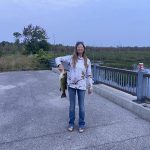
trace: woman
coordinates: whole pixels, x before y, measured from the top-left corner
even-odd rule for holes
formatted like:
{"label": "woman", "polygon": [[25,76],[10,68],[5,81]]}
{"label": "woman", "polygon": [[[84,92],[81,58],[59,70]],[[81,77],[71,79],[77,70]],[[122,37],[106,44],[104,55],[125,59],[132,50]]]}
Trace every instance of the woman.
{"label": "woman", "polygon": [[75,115],[76,94],[76,91],[78,96],[79,114],[79,121],[78,123],[79,127],[79,131],[80,133],[84,131],[85,127],[85,119],[84,121],[85,115],[85,110],[84,101],[86,88],[88,87],[88,94],[91,94],[92,92],[92,85],[93,87],[92,80],[91,64],[90,60],[87,57],[85,53],[85,46],[83,42],[77,42],[75,46],[75,50],[73,54],[74,55],[69,55],[61,57],[57,57],[55,60],[59,70],[63,72],[64,68],[61,62],[65,62],[68,63],[69,67],[69,71],[67,75],[67,79],[69,98],[70,103],[69,112],[69,124],[68,129],[69,131],[73,131],[74,127]]}

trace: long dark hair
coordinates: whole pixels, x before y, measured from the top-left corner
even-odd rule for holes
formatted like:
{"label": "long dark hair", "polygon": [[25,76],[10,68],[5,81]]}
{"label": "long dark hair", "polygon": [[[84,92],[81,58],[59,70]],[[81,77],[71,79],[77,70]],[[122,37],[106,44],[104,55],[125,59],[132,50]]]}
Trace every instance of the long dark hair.
{"label": "long dark hair", "polygon": [[80,41],[76,43],[75,48],[72,59],[73,63],[73,67],[75,67],[77,62],[78,56],[77,48],[80,44],[84,47],[84,51],[82,55],[82,56],[84,60],[84,66],[87,67],[88,66],[87,63],[87,57],[85,53],[86,52],[86,48],[83,42]]}

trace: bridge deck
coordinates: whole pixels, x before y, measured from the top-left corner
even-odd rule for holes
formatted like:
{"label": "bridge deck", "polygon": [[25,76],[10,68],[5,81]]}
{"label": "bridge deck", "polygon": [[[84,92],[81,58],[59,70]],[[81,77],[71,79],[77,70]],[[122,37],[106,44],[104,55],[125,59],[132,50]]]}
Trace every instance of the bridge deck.
{"label": "bridge deck", "polygon": [[[86,104],[86,131],[81,134],[78,133],[77,126],[75,131],[71,133],[66,130],[68,119],[68,109],[69,103],[68,99],[61,99],[59,89],[58,75],[50,71],[26,71],[22,72],[12,72],[0,73],[0,150],[44,150],[83,149],[120,150],[142,150],[140,149],[149,150],[150,148],[150,123],[140,118],[127,110],[124,109],[119,106],[96,94],[90,96],[86,95],[85,106]],[[78,107],[76,107],[76,126],[78,121]]]}

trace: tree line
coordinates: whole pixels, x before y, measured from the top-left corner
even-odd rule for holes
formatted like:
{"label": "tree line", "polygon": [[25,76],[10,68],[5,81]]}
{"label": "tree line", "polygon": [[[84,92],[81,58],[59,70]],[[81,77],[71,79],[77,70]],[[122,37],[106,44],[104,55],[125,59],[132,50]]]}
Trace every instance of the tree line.
{"label": "tree line", "polygon": [[[19,51],[24,54],[36,54],[41,49],[48,52],[49,51],[59,53],[59,52],[63,53],[64,52],[68,53],[72,53],[74,49],[74,46],[65,46],[61,44],[55,44],[55,45],[48,42],[48,36],[46,32],[46,30],[41,27],[36,25],[34,26],[31,24],[27,25],[29,26],[24,27],[21,33],[19,32],[18,31],[13,33],[13,36],[15,40],[16,41],[12,42],[4,41],[0,42],[0,57],[2,54],[9,53],[14,53]],[[145,51],[150,50],[150,47],[97,47],[87,46],[87,51],[97,52],[98,51],[118,51],[116,52],[123,51]]]}

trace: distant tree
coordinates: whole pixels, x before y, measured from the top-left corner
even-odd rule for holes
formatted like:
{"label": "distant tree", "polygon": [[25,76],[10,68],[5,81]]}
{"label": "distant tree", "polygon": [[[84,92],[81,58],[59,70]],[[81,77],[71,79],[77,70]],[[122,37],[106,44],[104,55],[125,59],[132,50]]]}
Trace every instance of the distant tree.
{"label": "distant tree", "polygon": [[2,41],[0,44],[0,46],[4,47],[5,46],[10,44],[12,44],[7,41]]}
{"label": "distant tree", "polygon": [[22,35],[22,34],[18,32],[14,32],[13,35],[15,38],[15,44],[19,44],[20,43],[20,39]]}
{"label": "distant tree", "polygon": [[50,49],[50,44],[45,40],[39,41],[39,45],[38,43],[40,49],[44,49],[42,50],[47,51]]}
{"label": "distant tree", "polygon": [[41,49],[42,49],[46,51],[49,49],[49,43],[47,41],[48,38],[46,32],[42,27],[38,26],[34,26],[31,24],[26,27],[24,27],[23,32],[23,34],[22,34],[24,38],[23,43],[24,41],[25,47],[28,53],[32,53],[34,54],[38,52],[40,48]]}

